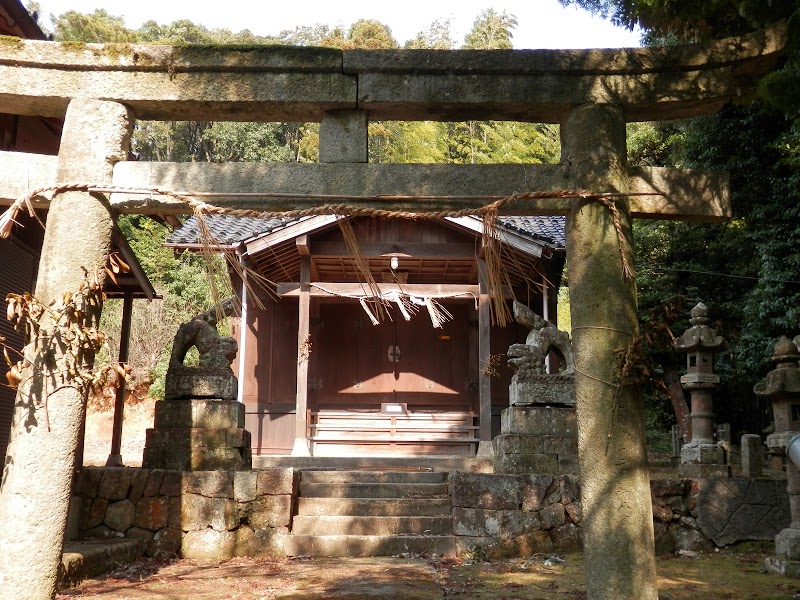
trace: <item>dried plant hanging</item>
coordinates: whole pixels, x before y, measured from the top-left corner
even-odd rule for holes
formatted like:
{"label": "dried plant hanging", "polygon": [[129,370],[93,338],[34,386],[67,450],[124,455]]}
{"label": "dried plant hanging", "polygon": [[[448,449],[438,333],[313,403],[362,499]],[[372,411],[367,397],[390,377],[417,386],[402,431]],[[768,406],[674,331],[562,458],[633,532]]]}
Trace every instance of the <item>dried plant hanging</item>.
{"label": "dried plant hanging", "polygon": [[[66,293],[58,300],[46,305],[30,293],[7,295],[7,319],[13,323],[14,329],[23,332],[28,345],[22,353],[8,346],[2,337],[0,341],[9,370],[7,376],[8,387],[22,389],[36,402],[44,407],[45,424],[49,431],[49,418],[47,408],[48,397],[60,388],[74,387],[86,401],[90,389],[97,389],[109,383],[117,386],[128,374],[128,369],[117,362],[97,367],[94,362],[95,353],[106,344],[107,336],[97,328],[100,313],[105,296],[96,274],[90,278],[88,271],[83,268],[84,280],[76,291]],[[18,356],[18,360],[12,360],[8,350]]]}
{"label": "dried plant hanging", "polygon": [[[507,292],[513,292],[509,270],[503,258],[503,246],[497,217],[505,207],[519,201],[545,199],[559,200],[580,198],[600,202],[612,212],[621,255],[623,276],[628,280],[635,275],[624,252],[624,240],[615,198],[633,195],[662,195],[657,193],[596,193],[585,190],[560,190],[521,193],[504,196],[480,197],[488,203],[478,208],[433,211],[424,209],[425,201],[477,199],[469,196],[404,196],[398,195],[360,196],[322,194],[295,194],[260,192],[251,193],[175,191],[157,187],[123,187],[79,182],[56,184],[35,190],[14,202],[0,217],[0,237],[7,237],[16,222],[15,218],[24,208],[35,218],[33,199],[46,199],[47,192],[82,191],[93,193],[163,196],[188,205],[197,219],[202,251],[211,272],[215,271],[210,255],[221,252],[230,266],[240,277],[252,295],[254,303],[259,304],[258,295],[250,286],[255,282],[259,288],[269,292],[275,289],[275,284],[239,262],[233,252],[218,243],[203,219],[207,214],[225,214],[242,217],[299,219],[305,217],[332,214],[343,217],[362,216],[437,220],[473,216],[483,219],[483,238],[488,292],[491,298],[492,321],[503,326],[510,322],[511,316],[504,297]],[[216,206],[201,199],[214,197],[254,197],[287,201],[313,201],[318,204],[310,208],[282,211],[240,209]],[[360,250],[355,234],[345,218],[339,218],[340,226],[363,282],[373,299],[381,299],[380,291]],[[381,203],[417,201],[422,208],[418,211],[393,210],[364,206],[364,202]],[[374,301],[377,319],[389,316],[384,303]],[[531,286],[538,286],[539,282],[517,267],[519,275]],[[214,276],[209,276],[213,297],[220,298]]]}
{"label": "dried plant hanging", "polygon": [[[357,274],[362,284],[369,290],[370,294],[373,298],[381,298],[381,292],[379,287],[370,270],[369,265],[360,249],[357,237],[349,218],[339,218],[337,222],[341,231],[345,244],[353,259]],[[377,316],[379,321],[388,317],[389,315],[384,302],[377,302],[375,305]]]}

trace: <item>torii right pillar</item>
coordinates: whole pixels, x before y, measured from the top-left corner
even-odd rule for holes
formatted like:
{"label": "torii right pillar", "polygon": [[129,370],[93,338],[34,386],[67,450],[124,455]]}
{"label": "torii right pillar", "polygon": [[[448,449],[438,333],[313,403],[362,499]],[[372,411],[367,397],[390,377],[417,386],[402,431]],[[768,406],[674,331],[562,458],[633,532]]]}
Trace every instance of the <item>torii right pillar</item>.
{"label": "torii right pillar", "polygon": [[[652,514],[641,396],[634,387],[618,381],[620,354],[638,334],[635,281],[624,273],[623,259],[633,265],[631,221],[626,198],[616,202],[619,217],[616,221],[611,210],[594,199],[578,202],[567,217],[566,234],[576,391],[585,571],[589,600],[658,600]],[[626,132],[622,106],[610,104],[585,104],[571,109],[561,122],[562,162],[570,186],[600,192],[625,192],[627,188]]]}

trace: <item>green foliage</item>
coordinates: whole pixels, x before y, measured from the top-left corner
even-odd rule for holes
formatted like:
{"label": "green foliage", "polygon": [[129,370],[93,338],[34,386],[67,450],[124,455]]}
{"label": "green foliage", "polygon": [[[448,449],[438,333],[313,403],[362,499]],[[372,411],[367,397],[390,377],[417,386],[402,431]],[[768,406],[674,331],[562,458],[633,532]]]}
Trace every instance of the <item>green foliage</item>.
{"label": "green foliage", "polygon": [[514,48],[511,39],[513,35],[512,31],[517,25],[517,20],[515,16],[506,12],[498,13],[491,8],[482,12],[476,19],[470,32],[466,35],[463,49],[478,49],[482,50],[493,49],[501,49],[508,50]]}
{"label": "green foliage", "polygon": [[61,41],[99,42],[114,42],[129,43],[137,41],[136,33],[126,28],[122,17],[109,15],[104,9],[98,9],[90,14],[84,14],[73,11],[68,11],[53,20],[54,40]]}
{"label": "green foliage", "polygon": [[628,161],[630,165],[651,166],[663,166],[674,164],[677,159],[677,152],[682,144],[683,132],[675,123],[665,122],[634,122],[627,124],[627,135]]}
{"label": "green foliage", "polygon": [[685,40],[694,40],[740,34],[762,27],[767,24],[790,16],[798,7],[797,0],[774,0],[767,2],[760,0],[709,0],[702,2],[694,0],[559,0],[563,6],[575,5],[608,19],[614,24],[631,29],[638,25],[659,35],[675,35]]}
{"label": "green foliage", "polygon": [[451,36],[449,20],[435,20],[430,25],[428,29],[418,33],[415,38],[407,41],[405,45],[406,49],[441,49],[445,50],[454,49],[455,43]]}

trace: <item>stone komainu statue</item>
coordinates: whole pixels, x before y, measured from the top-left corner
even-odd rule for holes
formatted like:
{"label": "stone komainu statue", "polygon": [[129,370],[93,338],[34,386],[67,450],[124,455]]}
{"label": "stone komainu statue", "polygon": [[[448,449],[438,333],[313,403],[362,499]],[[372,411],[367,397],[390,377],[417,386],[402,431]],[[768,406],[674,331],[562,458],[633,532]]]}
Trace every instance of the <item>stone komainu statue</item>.
{"label": "stone komainu statue", "polygon": [[[238,348],[236,340],[228,336],[221,336],[216,327],[218,319],[216,306],[207,311],[196,316],[180,326],[175,336],[169,364],[170,370],[183,367],[186,355],[192,347],[196,347],[199,354],[199,364],[197,369],[208,372],[230,372],[231,363],[235,357]],[[233,311],[233,301],[229,298],[221,304],[222,313],[226,316],[230,316]]]}
{"label": "stone komainu statue", "polygon": [[574,363],[571,344],[568,334],[558,329],[521,303],[514,301],[513,310],[516,321],[530,329],[525,344],[514,344],[509,347],[508,354],[508,364],[515,372],[515,378],[524,378],[532,376],[546,376],[545,363],[545,358],[551,350],[558,354],[564,368],[558,375],[574,375]]}

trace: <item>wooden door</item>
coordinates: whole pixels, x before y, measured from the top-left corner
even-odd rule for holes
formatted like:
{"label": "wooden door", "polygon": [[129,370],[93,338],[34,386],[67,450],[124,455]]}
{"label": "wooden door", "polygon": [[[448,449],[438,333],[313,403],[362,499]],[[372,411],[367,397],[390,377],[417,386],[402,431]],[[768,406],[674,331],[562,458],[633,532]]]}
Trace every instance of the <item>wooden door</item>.
{"label": "wooden door", "polygon": [[462,303],[447,306],[454,318],[439,328],[434,328],[424,308],[408,322],[397,314],[393,322],[395,341],[399,354],[394,380],[395,401],[408,404],[409,410],[455,410],[468,411],[470,406],[468,326],[467,322],[468,306]]}
{"label": "wooden door", "polygon": [[323,304],[320,308],[320,319],[312,348],[312,368],[311,385],[314,398],[313,408],[380,410],[382,402],[403,402],[416,409],[468,410],[470,405],[469,382],[469,347],[467,323],[468,307],[464,304],[455,304],[448,307],[454,318],[439,329],[433,327],[424,308],[407,322],[396,308],[390,308],[391,319],[374,326],[359,305],[349,304]]}
{"label": "wooden door", "polygon": [[392,402],[394,395],[393,365],[386,354],[393,343],[393,322],[385,321],[376,326],[371,323],[359,304],[347,303],[320,304],[320,320],[313,334],[310,391],[312,410],[342,410],[369,411],[380,410],[381,402]]}
{"label": "wooden door", "polygon": [[[441,329],[434,329],[424,308],[407,322],[396,308],[391,309],[391,319],[374,326],[358,304],[322,304],[312,352],[310,401],[315,455],[376,454],[387,452],[469,454],[474,444],[464,439],[473,435],[474,430],[470,407],[474,391],[469,384],[469,361],[468,306],[460,303],[448,307],[454,318]],[[401,403],[407,406],[406,413],[381,413],[382,403]]]}

